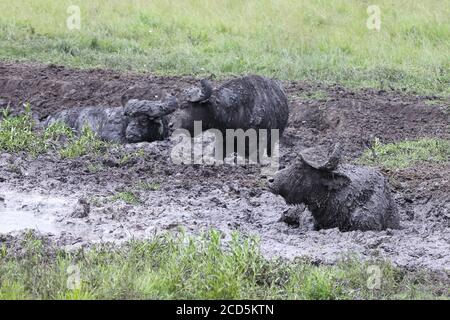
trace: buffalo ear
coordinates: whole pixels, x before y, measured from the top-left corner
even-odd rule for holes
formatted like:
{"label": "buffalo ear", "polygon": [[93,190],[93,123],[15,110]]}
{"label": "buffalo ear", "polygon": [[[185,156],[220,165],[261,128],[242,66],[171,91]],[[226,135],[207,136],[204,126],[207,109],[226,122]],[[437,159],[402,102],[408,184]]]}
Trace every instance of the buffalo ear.
{"label": "buffalo ear", "polygon": [[196,87],[192,88],[187,91],[187,101],[195,103],[200,103],[205,102],[210,98],[212,94],[213,88],[210,82],[206,79],[202,79],[200,82],[200,87]]}
{"label": "buffalo ear", "polygon": [[331,172],[336,169],[340,162],[341,158],[341,148],[338,142],[334,147],[326,149],[322,147],[312,148],[307,149],[300,152],[300,156],[304,163],[313,168],[318,170]]}
{"label": "buffalo ear", "polygon": [[213,87],[210,81],[206,79],[203,79],[200,81],[203,95],[205,100],[209,99],[211,96],[213,91]]}
{"label": "buffalo ear", "polygon": [[130,97],[127,93],[126,93],[122,95],[121,98],[121,103],[122,107],[125,107],[127,103],[131,98]]}
{"label": "buffalo ear", "polygon": [[180,108],[178,100],[175,96],[170,95],[165,97],[164,102],[165,102],[167,107],[168,113],[171,113],[177,109]]}

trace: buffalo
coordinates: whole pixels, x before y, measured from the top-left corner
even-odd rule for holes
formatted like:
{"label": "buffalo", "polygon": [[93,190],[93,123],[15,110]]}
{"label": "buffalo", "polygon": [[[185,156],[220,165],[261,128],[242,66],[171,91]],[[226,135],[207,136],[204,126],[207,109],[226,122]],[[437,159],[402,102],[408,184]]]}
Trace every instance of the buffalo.
{"label": "buffalo", "polygon": [[274,193],[282,196],[288,204],[305,204],[313,216],[316,229],[338,228],[342,231],[363,230],[383,230],[388,228],[395,229],[399,228],[399,217],[396,205],[393,200],[389,186],[385,178],[378,170],[363,166],[340,164],[340,149],[339,144],[332,148],[319,147],[307,149],[301,152],[299,156],[292,165],[277,172],[274,177],[269,178],[269,189]]}
{"label": "buffalo", "polygon": [[185,129],[192,135],[199,134],[194,129],[194,121],[202,121],[202,130],[217,129],[225,136],[228,129],[241,129],[245,132],[249,129],[261,130],[266,128],[268,145],[267,149],[269,156],[275,141],[271,137],[271,130],[276,129],[281,136],[287,124],[289,113],[288,102],[285,92],[278,82],[261,76],[252,75],[234,79],[227,82],[217,88],[213,88],[206,78],[201,81],[200,86],[190,89],[180,103],[180,109],[172,115],[173,129]]}
{"label": "buffalo", "polygon": [[101,139],[109,142],[126,143],[134,143],[148,141],[162,140],[168,137],[170,132],[167,115],[171,113],[178,107],[178,103],[174,97],[169,97],[162,101],[155,101],[131,99],[127,101],[123,107],[90,107],[74,108],[62,111],[48,118],[45,122],[45,127],[57,122],[65,124],[79,134],[85,126],[89,128]]}

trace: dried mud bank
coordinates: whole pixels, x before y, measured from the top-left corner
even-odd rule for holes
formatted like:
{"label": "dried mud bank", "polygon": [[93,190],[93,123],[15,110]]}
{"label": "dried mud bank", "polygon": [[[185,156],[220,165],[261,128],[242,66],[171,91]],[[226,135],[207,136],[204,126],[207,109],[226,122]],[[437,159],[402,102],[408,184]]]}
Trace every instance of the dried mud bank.
{"label": "dried mud bank", "polygon": [[[0,153],[0,243],[21,235],[24,229],[33,228],[59,245],[71,248],[107,241],[122,242],[132,238],[146,238],[160,232],[184,229],[191,234],[212,228],[221,230],[226,237],[234,230],[260,237],[263,251],[268,257],[279,256],[287,258],[307,257],[318,263],[333,263],[346,255],[355,255],[364,259],[383,258],[410,270],[427,269],[444,273],[450,273],[450,163],[420,164],[410,168],[384,172],[389,179],[399,211],[402,230],[341,232],[337,229],[314,231],[311,220],[306,215],[297,229],[279,220],[287,207],[282,197],[273,195],[267,188],[267,182],[257,166],[234,166],[174,165],[170,159],[171,141],[158,141],[151,143],[131,144],[113,148],[100,157],[87,156],[63,160],[52,154],[41,155],[34,159],[25,154]],[[355,161],[375,136],[385,143],[427,137],[450,139],[448,100],[442,99],[431,105],[426,102],[436,97],[424,97],[372,90],[350,91],[338,86],[329,87],[302,83],[284,83],[290,98],[290,118],[281,145],[281,165],[292,163],[296,151],[335,139],[340,139],[347,162]],[[36,118],[43,119],[50,114],[77,106],[120,106],[122,94],[127,93],[139,99],[158,96],[165,92],[175,95],[198,81],[193,78],[122,74],[102,70],[80,71],[57,66],[0,63],[0,105],[10,104],[15,111],[20,102],[29,101]]]}

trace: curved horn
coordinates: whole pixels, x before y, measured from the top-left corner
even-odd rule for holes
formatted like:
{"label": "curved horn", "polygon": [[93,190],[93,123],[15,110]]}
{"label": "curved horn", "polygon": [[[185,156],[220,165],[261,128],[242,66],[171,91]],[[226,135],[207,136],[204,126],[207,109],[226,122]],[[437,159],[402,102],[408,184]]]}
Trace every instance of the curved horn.
{"label": "curved horn", "polygon": [[134,117],[137,116],[144,115],[150,118],[156,118],[164,116],[169,114],[175,111],[178,107],[178,102],[176,98],[171,96],[162,101],[153,101],[132,99],[127,102],[124,112],[126,116]]}

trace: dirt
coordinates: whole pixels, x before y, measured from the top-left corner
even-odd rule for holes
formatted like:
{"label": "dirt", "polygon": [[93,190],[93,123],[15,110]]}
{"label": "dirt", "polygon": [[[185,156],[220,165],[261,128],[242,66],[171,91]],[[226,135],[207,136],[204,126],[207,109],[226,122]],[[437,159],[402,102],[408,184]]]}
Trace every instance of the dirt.
{"label": "dirt", "polygon": [[41,119],[62,110],[73,107],[100,106],[118,107],[122,105],[121,98],[126,92],[131,97],[143,99],[155,100],[155,96],[161,97],[165,91],[180,95],[183,89],[197,83],[197,79],[184,77],[160,77],[149,75],[122,74],[111,71],[98,69],[92,70],[74,71],[63,66],[52,65],[22,64],[0,62],[0,102],[2,99],[4,105],[10,102],[14,106],[18,106],[28,101]]}
{"label": "dirt", "polygon": [[[307,216],[297,228],[279,220],[288,207],[283,199],[268,192],[266,178],[257,165],[239,166],[176,165],[171,162],[170,153],[173,140],[116,146],[100,157],[89,156],[62,160],[54,154],[41,155],[34,159],[24,153],[14,154],[0,153],[0,233],[9,234],[0,238],[20,237],[24,229],[33,228],[65,248],[75,248],[105,241],[120,243],[132,238],[147,238],[159,232],[185,230],[189,233],[197,233],[212,228],[222,231],[226,239],[234,229],[260,237],[263,254],[269,257],[306,257],[317,263],[334,263],[347,254],[365,259],[380,258],[389,260],[397,266],[411,270],[425,269],[450,275],[450,163],[433,164],[427,163],[400,170],[384,171],[390,182],[401,219],[402,230],[341,232],[337,229],[314,231]],[[280,146],[281,165],[288,165],[295,157],[298,150],[321,143],[339,140],[344,148],[345,162],[353,162],[377,137],[382,143],[425,137],[450,138],[449,99],[442,99],[432,105],[426,102],[436,98],[370,89],[353,91],[341,87],[299,82],[285,82],[284,86],[290,98],[290,119]],[[21,103],[29,101],[38,120],[73,106],[120,106],[122,94],[127,93],[139,98],[159,96],[166,92],[176,95],[199,80],[191,77],[165,77],[120,73],[102,70],[73,70],[58,66],[2,62],[0,66],[0,108],[9,104],[17,113]],[[124,191],[133,191],[138,201],[129,205],[116,196]],[[312,98],[319,89],[326,97]]]}

